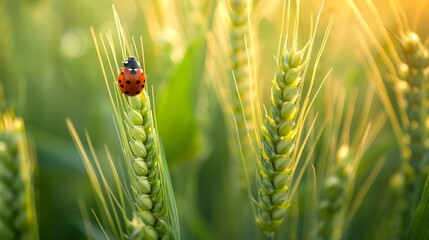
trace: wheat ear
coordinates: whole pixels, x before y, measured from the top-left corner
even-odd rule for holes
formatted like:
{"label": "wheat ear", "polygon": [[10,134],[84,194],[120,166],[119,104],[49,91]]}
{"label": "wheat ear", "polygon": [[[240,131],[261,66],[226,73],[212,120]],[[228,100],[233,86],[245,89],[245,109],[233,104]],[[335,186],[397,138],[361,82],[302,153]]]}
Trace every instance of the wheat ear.
{"label": "wheat ear", "polygon": [[405,226],[409,226],[413,214],[419,202],[424,184],[427,176],[428,157],[427,153],[428,147],[425,141],[427,136],[426,123],[428,115],[429,100],[427,90],[428,73],[427,68],[429,65],[429,55],[428,48],[421,41],[417,34],[413,32],[405,32],[400,37],[400,41],[404,54],[404,64],[400,65],[399,70],[399,78],[403,80],[407,85],[403,92],[406,116],[408,121],[405,121],[405,129],[403,139],[405,148],[403,153],[405,160],[403,164],[402,170],[405,176],[405,188],[406,208],[404,215]]}
{"label": "wheat ear", "polygon": [[126,104],[128,118],[126,122],[129,133],[128,143],[132,154],[132,167],[134,171],[135,183],[134,190],[136,197],[137,214],[130,223],[130,227],[133,227],[135,232],[141,224],[140,230],[143,230],[145,239],[157,239],[171,236],[167,222],[167,212],[162,181],[162,175],[160,171],[160,157],[158,144],[148,97],[147,92],[143,91],[140,95],[132,97],[128,97],[128,104]]}
{"label": "wheat ear", "polygon": [[[97,38],[92,29],[93,36],[106,85],[112,105],[125,160],[128,175],[131,181],[133,196],[130,197],[134,204],[131,208],[133,215],[126,225],[128,232],[124,233],[125,238],[138,239],[180,239],[180,230],[175,202],[167,165],[162,153],[151,106],[147,90],[148,84],[141,93],[132,97],[127,97],[121,93],[117,87],[117,74],[116,65],[119,61],[117,50],[117,45],[110,36]],[[113,7],[116,26],[118,34],[121,60],[130,55],[139,57],[136,42],[132,37],[132,44],[128,41],[115,8]],[[140,36],[141,55],[144,57],[143,40]],[[145,71],[144,58],[141,58],[143,71]],[[122,206],[124,212],[128,206]],[[109,55],[108,48],[112,49]],[[103,61],[107,58],[107,64]],[[110,69],[110,76],[107,75]]]}
{"label": "wheat ear", "polygon": [[[323,39],[315,59],[311,64],[313,69],[308,79],[308,88],[302,99],[303,79],[306,78],[307,69],[313,50],[314,36],[317,31],[324,2],[322,3],[308,42],[302,49],[297,48],[300,14],[300,1],[296,1],[295,17],[291,21],[291,4],[285,1],[283,5],[283,17],[286,17],[286,32],[287,36],[284,42],[283,52],[280,52],[281,42],[279,48],[279,55],[276,72],[271,89],[270,103],[264,121],[261,132],[260,154],[257,161],[258,195],[256,202],[256,220],[261,229],[265,232],[267,239],[273,239],[276,231],[282,223],[291,204],[291,198],[297,190],[300,181],[310,158],[304,159],[299,170],[298,168],[304,147],[310,135],[303,134],[303,127],[311,107],[323,84],[326,80],[326,76],[316,88],[314,84],[318,67],[332,24],[332,17],[327,26]],[[289,22],[293,22],[292,27],[292,44],[288,49]],[[314,120],[307,131],[312,132]]]}
{"label": "wheat ear", "polygon": [[244,154],[247,155],[250,148],[250,143],[248,137],[248,129],[251,125],[252,113],[251,95],[252,83],[249,78],[248,56],[245,38],[248,33],[248,7],[248,0],[231,0],[230,3],[229,13],[231,26],[229,37],[230,37],[231,53],[231,68],[233,75],[232,77],[235,82],[229,89],[237,89],[237,92],[233,91],[230,99],[239,134],[240,142]]}
{"label": "wheat ear", "polygon": [[341,215],[341,210],[345,202],[347,187],[350,180],[347,174],[345,162],[351,159],[346,156],[340,160],[344,163],[337,165],[335,171],[325,178],[323,185],[324,190],[322,196],[318,205],[318,222],[316,235],[316,239],[339,239],[340,234],[343,229],[344,219]]}
{"label": "wheat ear", "polygon": [[[399,238],[405,232],[410,223],[422,191],[425,176],[428,172],[428,152],[426,123],[428,115],[429,97],[427,90],[429,56],[427,44],[423,44],[418,35],[409,28],[408,22],[402,9],[396,1],[390,1],[396,22],[399,30],[391,30],[383,24],[380,14],[374,4],[370,0],[365,3],[372,14],[371,19],[376,19],[375,28],[371,28],[356,5],[352,0],[348,1],[364,31],[365,36],[377,52],[384,66],[389,71],[390,76],[383,75],[378,63],[366,44],[363,44],[364,53],[368,62],[369,71],[372,75],[373,82],[377,85],[377,90],[392,124],[402,155],[402,165],[399,175],[395,174],[392,178],[392,189],[398,190],[399,184],[403,184],[402,193],[392,192],[389,199],[396,200],[397,217],[393,216],[394,221],[387,220],[393,224],[386,233],[390,236],[392,232],[398,232]],[[381,40],[376,37],[377,30],[380,34]],[[395,90],[395,94],[391,94],[390,89]],[[398,42],[402,49],[397,49]]]}
{"label": "wheat ear", "polygon": [[34,199],[34,192],[32,179],[32,175],[35,164],[35,161],[29,151],[24,126],[22,119],[15,117],[11,112],[6,112],[0,116],[0,239],[8,240],[17,239],[38,239],[38,235]]}
{"label": "wheat ear", "polygon": [[300,94],[300,87],[305,66],[305,61],[303,60],[305,49],[298,51],[293,47],[291,51],[284,50],[278,63],[278,71],[274,79],[271,94],[271,99],[270,110],[265,119],[265,124],[262,130],[262,143],[263,149],[260,155],[258,164],[259,186],[259,198],[257,206],[257,222],[267,235],[273,235],[284,219],[287,208],[291,205],[288,197],[293,171],[292,169],[294,160],[290,159],[295,146],[295,137],[297,133],[296,126],[296,118],[298,111],[298,105],[297,100]]}

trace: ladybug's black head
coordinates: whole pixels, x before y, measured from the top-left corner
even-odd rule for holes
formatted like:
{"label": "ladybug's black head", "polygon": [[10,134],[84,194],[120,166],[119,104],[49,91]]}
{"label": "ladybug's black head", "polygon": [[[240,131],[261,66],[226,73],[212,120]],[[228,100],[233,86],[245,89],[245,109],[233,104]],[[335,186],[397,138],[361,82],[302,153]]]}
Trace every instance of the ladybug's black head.
{"label": "ladybug's black head", "polygon": [[141,68],[140,64],[135,57],[131,56],[130,55],[127,60],[123,62],[124,66],[124,67],[133,69],[137,68]]}

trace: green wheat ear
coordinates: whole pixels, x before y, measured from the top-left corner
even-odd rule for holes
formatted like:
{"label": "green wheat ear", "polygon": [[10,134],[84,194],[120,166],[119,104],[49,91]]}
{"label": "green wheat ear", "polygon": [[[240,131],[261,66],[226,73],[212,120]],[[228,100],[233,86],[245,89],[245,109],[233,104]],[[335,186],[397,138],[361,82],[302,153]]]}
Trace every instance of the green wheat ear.
{"label": "green wheat ear", "polygon": [[295,145],[295,138],[297,134],[296,121],[298,110],[298,105],[297,101],[301,91],[302,76],[305,66],[305,58],[304,60],[305,49],[297,51],[293,47],[291,51],[285,50],[279,61],[278,71],[274,78],[271,96],[270,112],[265,116],[265,125],[262,130],[262,144],[263,148],[258,165],[260,182],[259,191],[259,197],[257,215],[257,222],[267,235],[272,235],[282,222],[290,205],[289,194],[294,162],[292,155]]}
{"label": "green wheat ear", "polygon": [[404,146],[402,150],[404,159],[402,166],[402,171],[405,181],[405,207],[402,212],[405,229],[411,224],[412,217],[419,202],[428,172],[428,146],[425,140],[429,134],[426,128],[426,122],[428,117],[429,97],[427,90],[428,73],[427,69],[429,65],[429,49],[421,41],[419,37],[416,33],[410,31],[401,34],[399,40],[404,53],[404,63],[398,66],[398,78],[405,82],[407,87],[403,89],[402,94],[406,116],[402,140]]}
{"label": "green wheat ear", "polygon": [[426,177],[428,162],[427,152],[428,148],[425,142],[427,136],[426,121],[428,116],[429,98],[427,91],[428,72],[427,68],[429,65],[429,56],[428,47],[423,44],[417,34],[413,32],[408,32],[401,35],[400,42],[405,54],[404,64],[399,66],[399,78],[406,82],[408,86],[403,92],[405,100],[405,111],[407,116],[406,129],[404,140],[406,146],[404,154],[407,163],[411,168],[408,170],[404,169],[407,176],[407,195],[410,199],[411,209],[415,209],[418,203]]}
{"label": "green wheat ear", "polygon": [[11,112],[7,112],[0,115],[0,239],[38,239],[37,222],[34,201],[34,193],[32,175],[35,164],[35,160],[29,151],[24,126],[22,119],[15,117]]}
{"label": "green wheat ear", "polygon": [[[398,30],[390,30],[382,23],[380,14],[375,6],[371,1],[367,1],[364,6],[370,8],[371,18],[378,20],[368,25],[360,10],[353,1],[348,0],[363,30],[363,36],[369,40],[361,46],[366,57],[368,70],[371,74],[372,81],[376,84],[379,96],[385,108],[394,131],[401,151],[402,165],[399,171],[403,176],[393,175],[392,180],[392,189],[398,190],[398,183],[403,184],[401,194],[391,191],[390,201],[397,201],[396,206],[397,215],[394,221],[385,221],[393,224],[387,232],[390,236],[392,232],[398,232],[399,237],[403,237],[404,233],[408,227],[422,193],[424,183],[429,170],[428,153],[429,147],[427,141],[428,132],[426,128],[428,116],[429,96],[427,89],[429,58],[429,50],[427,43],[423,43],[418,34],[410,28],[402,8],[397,4],[391,4]],[[376,58],[368,46],[373,47],[378,55]],[[386,68],[389,74],[384,74]],[[375,61],[379,57],[381,61]],[[381,39],[375,36],[380,35]]]}
{"label": "green wheat ear", "polygon": [[[123,181],[116,176],[115,180],[119,195],[119,200],[110,190],[111,186],[104,178],[103,171],[99,169],[97,157],[93,154],[97,170],[87,156],[76,132],[69,121],[69,128],[82,155],[95,192],[102,207],[102,216],[107,216],[107,219],[102,219],[100,225],[103,230],[108,229],[106,236],[111,234],[120,239],[180,239],[180,230],[175,201],[167,165],[159,141],[149,97],[145,88],[141,93],[135,96],[128,97],[121,93],[117,87],[118,63],[127,56],[139,56],[134,37],[131,45],[127,40],[115,8],[113,7],[114,14],[119,41],[119,48],[110,34],[97,37],[93,29],[91,29],[102,71],[112,105],[119,137],[124,157],[122,164],[125,165],[132,188],[123,189]],[[117,170],[109,157],[112,172],[117,176]],[[143,55],[143,41],[140,37],[141,50]],[[121,209],[122,215],[117,214],[116,208]],[[144,59],[140,58],[142,65],[144,71]],[[116,53],[114,49],[119,49],[121,53]],[[102,177],[97,177],[97,171]],[[125,195],[128,201],[123,200]],[[121,226],[125,224],[126,230]],[[104,185],[99,185],[101,180]]]}
{"label": "green wheat ear", "polygon": [[[230,77],[231,79],[229,89],[236,89],[236,91],[232,91],[229,99],[234,116],[236,126],[238,130],[238,134],[239,142],[244,159],[249,162],[252,158],[252,143],[250,138],[249,140],[249,132],[253,132],[252,111],[252,92],[254,87],[254,83],[250,77],[249,70],[248,51],[245,38],[250,39],[249,23],[249,18],[248,14],[250,6],[248,0],[230,0],[228,13],[230,18],[230,27],[229,36],[231,52],[230,51],[231,64],[230,69],[234,75]],[[235,156],[239,159],[240,157]]]}
{"label": "green wheat ear", "polygon": [[[285,33],[292,38],[291,48],[288,48],[288,37],[284,42],[283,52],[279,52],[276,72],[271,89],[271,96],[261,133],[260,153],[257,161],[258,195],[256,202],[256,222],[265,233],[268,239],[273,239],[276,231],[282,223],[291,204],[291,199],[296,191],[309,160],[309,157],[301,162],[302,153],[309,136],[302,133],[310,109],[326,78],[326,74],[319,85],[315,86],[315,80],[322,53],[328,38],[333,19],[331,18],[327,26],[315,59],[310,62],[313,50],[314,39],[323,7],[323,3],[318,13],[312,33],[308,41],[303,48],[298,49],[298,30],[300,10],[300,1],[296,1],[294,19],[291,18],[291,4],[284,2],[283,9],[283,16],[287,18],[285,29],[289,30],[289,25],[292,25],[292,31]],[[302,94],[304,78],[308,80],[305,94]],[[307,77],[307,67],[310,63],[313,71]],[[314,120],[307,129],[310,133],[314,125]]]}
{"label": "green wheat ear", "polygon": [[318,222],[316,234],[316,239],[340,239],[340,237],[344,227],[345,215],[343,211],[347,195],[352,188],[350,185],[351,179],[347,170],[347,165],[349,165],[352,157],[347,155],[344,155],[338,159],[333,171],[324,179],[322,196],[318,205]]}
{"label": "green wheat ear", "polygon": [[[317,168],[316,172],[321,178],[317,181],[319,196],[317,206],[316,226],[314,229],[314,239],[344,239],[349,224],[360,204],[361,200],[367,193],[374,180],[373,176],[377,176],[384,162],[380,161],[372,167],[372,171],[360,188],[355,189],[355,182],[357,178],[357,170],[367,150],[371,145],[385,123],[387,117],[383,114],[379,114],[376,119],[369,119],[374,94],[372,89],[368,90],[364,97],[367,103],[361,108],[356,107],[358,93],[346,91],[343,85],[333,82],[335,87],[327,88],[325,94],[327,102],[322,105],[325,107],[325,127],[323,128],[326,134],[322,134],[322,138],[317,143],[323,151],[315,153],[316,164]],[[353,125],[353,120],[357,118],[358,124]]]}
{"label": "green wheat ear", "polygon": [[173,237],[168,219],[168,212],[165,193],[166,191],[164,181],[167,181],[161,171],[161,157],[159,153],[158,138],[155,129],[148,97],[147,92],[144,91],[140,94],[133,97],[128,97],[128,104],[126,104],[127,116],[126,124],[129,131],[128,140],[129,147],[131,150],[131,159],[135,183],[134,186],[136,212],[129,224],[133,237],[137,235],[144,236],[144,239],[164,239]]}

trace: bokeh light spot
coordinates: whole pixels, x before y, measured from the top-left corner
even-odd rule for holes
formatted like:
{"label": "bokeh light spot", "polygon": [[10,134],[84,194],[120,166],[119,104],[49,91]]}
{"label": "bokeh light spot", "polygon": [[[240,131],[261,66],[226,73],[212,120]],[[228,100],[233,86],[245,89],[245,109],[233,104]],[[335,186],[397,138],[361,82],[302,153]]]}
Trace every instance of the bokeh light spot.
{"label": "bokeh light spot", "polygon": [[65,32],[61,39],[60,46],[61,51],[63,55],[69,58],[75,58],[79,57],[86,51],[87,45],[87,41],[88,41],[86,36],[83,32],[82,30],[75,28],[71,28]]}

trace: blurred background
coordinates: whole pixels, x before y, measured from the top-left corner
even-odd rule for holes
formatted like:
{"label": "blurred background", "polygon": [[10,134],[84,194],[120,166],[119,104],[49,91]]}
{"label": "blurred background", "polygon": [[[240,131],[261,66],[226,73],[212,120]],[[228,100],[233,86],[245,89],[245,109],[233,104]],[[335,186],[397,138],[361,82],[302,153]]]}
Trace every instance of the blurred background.
{"label": "blurred background", "polygon": [[[81,159],[66,128],[65,119],[70,118],[81,133],[86,129],[90,135],[95,146],[101,153],[105,145],[119,161],[122,157],[113,120],[112,111],[90,30],[91,25],[98,34],[116,30],[112,10],[112,3],[116,8],[126,32],[130,35],[142,36],[145,46],[145,62],[148,80],[153,87],[156,103],[160,110],[158,124],[172,176],[184,239],[239,239],[241,222],[233,213],[236,203],[230,196],[232,177],[224,116],[208,79],[213,77],[206,74],[204,60],[207,55],[205,35],[210,29],[215,1],[97,0],[90,1],[82,0],[65,1],[57,0],[1,0],[0,5],[0,81],[3,86],[7,103],[12,108],[24,119],[29,137],[37,152],[38,168],[35,176],[40,234],[40,239],[86,239],[78,203],[80,199],[90,208],[94,206],[93,194]],[[334,15],[335,21],[320,68],[321,75],[333,68],[330,78],[341,83],[344,88],[355,89],[365,92],[369,85],[361,66],[358,45],[355,36],[356,25],[347,4],[339,1],[327,1],[320,22],[321,30],[326,26],[330,16]],[[253,4],[258,21],[254,26],[258,48],[258,80],[261,85],[270,84],[274,74],[276,53],[280,36],[281,18],[281,1],[264,5],[255,0]],[[355,219],[348,235],[351,240],[373,219],[371,212],[378,206],[373,204],[382,195],[387,178],[400,162],[393,156],[375,182]],[[395,157],[395,142],[385,140],[394,138],[388,123],[382,130],[361,167],[363,179],[380,156],[382,150]],[[304,40],[309,35],[310,11],[317,12],[321,1],[304,1],[300,34]],[[427,22],[424,15],[417,17],[413,13],[422,12],[424,1],[400,1],[411,20],[416,19],[421,23]],[[251,215],[245,225],[250,238],[259,235]],[[424,38],[429,30],[421,24],[415,24],[416,31]],[[373,114],[384,110],[375,98]],[[388,11],[381,12],[387,25],[391,19]],[[366,105],[364,97],[359,97],[356,106]],[[268,95],[269,87],[264,87],[264,100]],[[379,7],[384,5],[385,1],[375,1]]]}

